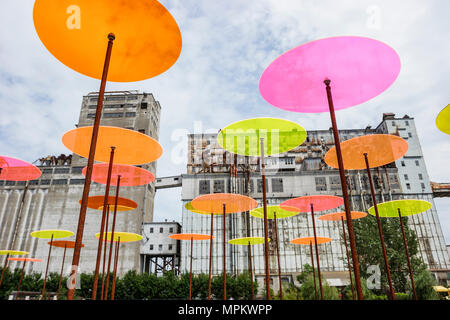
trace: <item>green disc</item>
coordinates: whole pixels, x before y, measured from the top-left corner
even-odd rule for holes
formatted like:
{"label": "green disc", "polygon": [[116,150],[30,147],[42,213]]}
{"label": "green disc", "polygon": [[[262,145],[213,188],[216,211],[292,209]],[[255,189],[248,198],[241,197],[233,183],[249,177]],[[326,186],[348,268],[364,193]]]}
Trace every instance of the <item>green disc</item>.
{"label": "green disc", "polygon": [[[241,238],[238,238],[232,239],[228,241],[230,244],[237,245],[249,245],[263,244],[264,242],[264,237],[245,237]],[[270,242],[270,239],[268,239],[268,242]]]}
{"label": "green disc", "polygon": [[[282,210],[280,206],[267,206],[267,218],[270,219],[274,219],[276,213],[276,218],[278,219],[291,217],[296,215],[299,214],[299,213],[296,208],[292,207],[293,211],[284,210],[283,208]],[[263,207],[259,207],[250,211],[250,214],[255,217],[260,218],[264,218],[264,209]]]}
{"label": "green disc", "polygon": [[[408,216],[416,214],[421,213],[428,210],[432,207],[431,203],[424,200],[412,199],[404,199],[400,200],[397,200],[381,203],[377,205],[378,211],[380,217],[390,218],[392,217],[399,218],[398,210],[399,208],[402,216]],[[368,211],[368,213],[374,216],[376,215],[373,205]]]}
{"label": "green disc", "polygon": [[231,124],[221,130],[217,137],[219,145],[224,149],[235,154],[250,156],[260,156],[260,138],[264,138],[264,155],[276,155],[290,150],[300,145],[305,141],[307,134],[306,130],[298,124],[288,120],[273,118],[255,118],[251,119],[243,120]]}

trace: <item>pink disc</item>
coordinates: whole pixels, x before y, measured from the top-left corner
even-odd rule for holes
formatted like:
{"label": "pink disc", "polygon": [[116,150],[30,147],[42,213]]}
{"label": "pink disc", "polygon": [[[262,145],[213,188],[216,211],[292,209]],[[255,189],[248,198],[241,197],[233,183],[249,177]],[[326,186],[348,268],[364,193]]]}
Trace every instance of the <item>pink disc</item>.
{"label": "pink disc", "polygon": [[314,212],[329,210],[341,206],[344,202],[343,198],[337,196],[329,195],[314,195],[310,196],[304,196],[291,199],[285,201],[280,204],[281,208],[288,211],[303,212],[311,212],[311,205],[313,205]]}
{"label": "pink disc", "polygon": [[259,88],[261,94],[265,100],[274,106],[284,110],[296,112],[311,113],[325,112],[329,110],[324,80],[329,78],[335,110],[343,109],[363,103],[383,92],[393,83],[399,74],[401,65],[399,56],[392,48],[381,42],[370,38],[351,36],[342,36],[322,39],[303,44],[283,54],[271,63],[263,73],[260,79]]}
{"label": "pink disc", "polygon": [[1,167],[0,176],[0,180],[19,181],[24,181],[33,180],[39,178],[42,174],[40,170],[35,166],[27,162],[14,158],[4,156],[0,156],[0,169]]}
{"label": "pink disc", "polygon": [[[129,165],[117,164],[113,164],[111,176],[111,185],[116,187],[118,179],[119,174],[121,176],[120,185],[123,186],[138,186],[147,184],[152,182],[156,178],[151,172],[141,168]],[[102,184],[106,184],[109,164],[107,163],[100,163],[94,165],[91,179],[95,182]],[[83,175],[86,175],[87,166],[82,171]]]}

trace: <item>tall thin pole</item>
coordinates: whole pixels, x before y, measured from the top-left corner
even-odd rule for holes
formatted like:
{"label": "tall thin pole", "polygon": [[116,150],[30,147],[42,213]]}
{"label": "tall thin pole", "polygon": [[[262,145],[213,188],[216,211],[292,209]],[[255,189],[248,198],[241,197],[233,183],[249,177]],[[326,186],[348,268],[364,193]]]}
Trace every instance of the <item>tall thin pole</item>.
{"label": "tall thin pole", "polygon": [[227,300],[226,289],[226,205],[224,202],[223,207],[223,274],[224,272],[223,279],[223,299],[226,300]]}
{"label": "tall thin pole", "polygon": [[318,278],[320,291],[321,299],[322,300],[324,299],[323,294],[323,290],[321,280],[321,273],[320,268],[319,255],[317,239],[315,223],[314,212],[314,208],[312,202],[310,205],[311,209],[312,219],[314,236],[315,248],[316,253],[316,257],[318,273]]}
{"label": "tall thin pole", "polygon": [[413,288],[414,299],[417,300],[418,300],[416,291],[414,279],[413,274],[413,270],[411,264],[409,253],[407,245],[406,237],[404,229],[403,219],[401,213],[400,208],[397,208],[400,221],[405,251],[405,253],[407,260],[410,275],[412,290]]}
{"label": "tall thin pole", "polygon": [[191,237],[190,242],[190,273],[189,290],[189,300],[191,300],[192,294],[192,269],[193,251],[193,237]]}
{"label": "tall thin pole", "polygon": [[60,289],[61,287],[62,280],[64,267],[66,252],[67,245],[65,242],[64,249],[64,250],[62,262],[60,274],[60,277],[58,286],[57,295],[57,299],[59,300]]}
{"label": "tall thin pole", "polygon": [[251,244],[249,240],[248,245],[248,250],[249,268],[250,272],[251,286],[251,299],[254,300],[254,293],[253,276],[253,272],[252,259]]}
{"label": "tall thin pole", "polygon": [[350,281],[352,293],[352,297],[354,301],[355,299],[355,295],[353,283],[351,268],[351,264],[349,255],[347,242],[346,237],[345,226],[343,217],[341,216],[342,227],[344,240],[346,252],[346,254],[348,265]]}
{"label": "tall thin pole", "polygon": [[51,239],[49,249],[48,257],[47,262],[45,275],[41,299],[44,300],[45,298],[46,281],[47,281],[48,270],[51,254],[53,243],[53,238],[54,236],[52,232]]}
{"label": "tall thin pole", "polygon": [[313,253],[312,245],[312,241],[310,241],[310,249],[311,261],[313,272],[314,289],[315,298],[317,301],[317,290],[315,274],[314,260]]}
{"label": "tall thin pole", "polygon": [[212,261],[213,243],[213,217],[214,215],[212,211],[211,214],[211,224],[210,231],[211,229],[210,240],[210,246],[209,263],[209,267],[208,286],[208,300],[212,299],[211,298],[211,283],[212,265]]}
{"label": "tall thin pole", "polygon": [[[108,168],[107,179],[103,204],[102,216],[101,221],[100,234],[98,244],[96,265],[94,275],[94,279],[92,293],[92,300],[96,300],[99,273],[99,269],[101,261],[101,256],[103,243],[103,239],[105,226],[105,215],[109,216],[109,212],[106,212],[109,198],[109,193],[112,171],[114,156],[115,147],[111,146],[110,158]],[[102,283],[103,281],[103,275],[102,277]]]}
{"label": "tall thin pole", "polygon": [[364,157],[366,165],[366,169],[369,181],[371,192],[372,199],[376,215],[376,218],[379,234],[382,250],[387,276],[391,297],[392,300],[396,300],[396,298],[392,282],[390,271],[384,239],[383,234],[381,223],[378,211],[377,203],[371,174],[369,162],[368,158],[367,153],[364,153]]}
{"label": "tall thin pole", "polygon": [[105,60],[100,87],[96,111],[93,128],[90,148],[87,167],[82,199],[78,223],[72,264],[72,269],[70,277],[71,281],[67,294],[67,299],[72,301],[75,291],[75,283],[79,264],[82,240],[83,236],[89,193],[94,160],[97,141],[104,95],[106,84],[109,65],[113,43],[115,36],[112,32],[108,36],[108,43]]}
{"label": "tall thin pole", "polygon": [[282,281],[281,280],[281,271],[280,256],[279,241],[279,237],[278,233],[277,224],[276,212],[274,212],[274,220],[275,230],[277,255],[278,272],[279,286],[279,292],[280,300],[283,300]]}
{"label": "tall thin pole", "polygon": [[116,283],[116,279],[118,264],[119,255],[120,243],[120,238],[119,236],[116,245],[114,265],[113,280],[112,285],[111,300],[114,300],[115,291]]}
{"label": "tall thin pole", "polygon": [[336,120],[333,101],[331,92],[330,81],[329,79],[324,80],[326,88],[328,102],[331,120],[334,138],[339,169],[341,185],[344,202],[346,216],[347,226],[348,231],[353,265],[356,287],[357,292],[359,301],[364,299],[362,291],[361,281],[360,277],[359,264],[357,254],[356,244],[352,220],[351,217],[350,204],[348,198],[348,193],[346,180],[345,175],[342,155],[340,143],[339,134],[337,128]]}
{"label": "tall thin pole", "polygon": [[15,300],[17,300],[20,290],[22,281],[23,279],[24,271],[27,260],[25,258],[21,272],[21,275],[19,281],[18,288],[16,293]]}
{"label": "tall thin pole", "polygon": [[262,182],[263,199],[264,235],[264,248],[265,268],[266,290],[266,299],[270,301],[270,281],[269,258],[269,254],[268,231],[267,210],[266,189],[266,185],[264,155],[264,138],[260,138],[260,154]]}
{"label": "tall thin pole", "polygon": [[114,209],[113,221],[112,225],[111,238],[109,250],[108,266],[107,270],[106,281],[106,285],[104,295],[104,299],[108,301],[108,292],[110,273],[110,269],[112,254],[112,249],[114,241],[114,236],[116,220],[119,194],[120,184],[121,175],[118,175],[117,180],[116,193]]}
{"label": "tall thin pole", "polygon": [[[101,295],[100,299],[103,300],[104,300],[104,294],[105,274],[106,257],[107,247],[107,241],[104,241],[103,248],[103,254],[102,273],[102,280],[101,291]],[[107,234],[109,225],[110,207],[110,206],[108,203],[106,207],[107,207],[106,211],[107,213],[106,218],[106,222],[104,230],[104,234]]]}
{"label": "tall thin pole", "polygon": [[0,279],[0,286],[1,286],[3,279],[6,268],[7,270],[8,263],[8,259],[10,255],[9,252],[6,256],[6,257],[3,268]]}

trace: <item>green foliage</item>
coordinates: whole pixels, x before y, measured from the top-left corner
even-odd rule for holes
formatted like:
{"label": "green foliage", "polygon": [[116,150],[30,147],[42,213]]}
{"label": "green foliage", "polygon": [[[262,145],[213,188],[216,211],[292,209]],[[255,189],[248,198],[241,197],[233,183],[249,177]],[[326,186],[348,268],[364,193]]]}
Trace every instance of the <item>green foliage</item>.
{"label": "green foliage", "polygon": [[[300,298],[306,300],[321,300],[320,289],[318,277],[318,273],[319,272],[315,271],[316,291],[314,285],[314,276],[312,268],[310,265],[303,265],[303,272],[296,277],[298,281],[301,285],[298,292]],[[324,300],[339,300],[339,295],[338,291],[335,287],[331,287],[326,280],[322,276],[322,285]]]}
{"label": "green foliage", "polygon": [[439,295],[433,288],[433,286],[437,285],[435,280],[429,271],[425,268],[422,268],[416,272],[414,278],[417,296],[419,300],[435,300],[439,299]]}

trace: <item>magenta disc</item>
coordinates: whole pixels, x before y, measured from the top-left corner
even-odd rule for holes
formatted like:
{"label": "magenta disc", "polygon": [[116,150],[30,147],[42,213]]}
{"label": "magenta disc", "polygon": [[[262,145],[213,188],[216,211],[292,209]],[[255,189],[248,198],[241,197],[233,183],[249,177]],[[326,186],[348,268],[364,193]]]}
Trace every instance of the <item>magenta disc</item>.
{"label": "magenta disc", "polygon": [[19,181],[24,181],[33,180],[39,178],[42,174],[40,170],[34,165],[19,159],[4,156],[0,156],[0,166],[1,170],[0,175],[0,180]]}
{"label": "magenta disc", "polygon": [[399,56],[392,48],[381,42],[370,38],[351,36],[342,36],[322,39],[303,44],[283,54],[272,62],[263,73],[260,79],[259,88],[261,94],[265,100],[274,106],[287,111],[310,113],[325,112],[329,110],[324,80],[329,78],[335,110],[343,109],[363,103],[383,92],[394,82],[400,72],[401,64]]}

